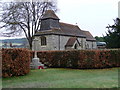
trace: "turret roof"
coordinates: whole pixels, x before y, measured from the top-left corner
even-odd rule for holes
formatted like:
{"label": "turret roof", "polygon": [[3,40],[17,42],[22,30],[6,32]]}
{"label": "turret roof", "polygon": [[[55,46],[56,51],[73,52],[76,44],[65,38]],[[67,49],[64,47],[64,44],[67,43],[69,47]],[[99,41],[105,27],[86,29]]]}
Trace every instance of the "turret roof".
{"label": "turret roof", "polygon": [[45,14],[42,15],[44,16],[40,19],[52,19],[50,18],[55,19],[59,19],[56,14],[55,14],[53,10],[46,10]]}

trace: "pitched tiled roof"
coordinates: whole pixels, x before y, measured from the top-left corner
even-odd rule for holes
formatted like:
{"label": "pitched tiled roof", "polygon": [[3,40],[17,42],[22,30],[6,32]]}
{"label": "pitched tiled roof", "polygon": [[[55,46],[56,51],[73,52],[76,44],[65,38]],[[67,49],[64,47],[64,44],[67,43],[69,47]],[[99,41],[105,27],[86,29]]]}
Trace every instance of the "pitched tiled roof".
{"label": "pitched tiled roof", "polygon": [[86,40],[91,41],[95,41],[96,40],[91,34],[89,31],[86,31],[82,30],[82,31],[86,37]]}
{"label": "pitched tiled roof", "polygon": [[63,23],[59,23],[60,27],[59,29],[52,28],[51,30],[46,30],[37,32],[35,35],[39,35],[48,34],[52,34],[63,35],[67,36],[65,35],[70,36],[82,37],[86,37],[83,33],[78,26],[70,24]]}
{"label": "pitched tiled roof", "polygon": [[[84,31],[82,30],[76,25],[69,24],[65,23],[61,23],[59,22],[58,24],[59,28],[51,27],[50,30],[39,30],[35,35],[35,36],[44,35],[51,35],[49,34],[60,35],[68,36],[79,37],[83,37],[87,39],[88,40],[94,40],[92,41],[96,40],[91,34],[89,31]],[[55,11],[49,10],[47,10],[44,15],[43,14],[42,20],[50,18],[54,19],[59,20],[59,19],[54,12]],[[45,24],[44,22],[43,26]]]}
{"label": "pitched tiled roof", "polygon": [[76,25],[68,24],[64,23],[60,23],[60,27],[63,33],[67,35],[80,36],[85,37],[85,36],[78,26]]}
{"label": "pitched tiled roof", "polygon": [[55,19],[59,19],[56,15],[53,10],[47,10],[41,19],[46,19],[50,18]]}
{"label": "pitched tiled roof", "polygon": [[69,39],[65,46],[67,47],[68,46],[73,46],[77,38],[76,37],[73,37],[69,38]]}

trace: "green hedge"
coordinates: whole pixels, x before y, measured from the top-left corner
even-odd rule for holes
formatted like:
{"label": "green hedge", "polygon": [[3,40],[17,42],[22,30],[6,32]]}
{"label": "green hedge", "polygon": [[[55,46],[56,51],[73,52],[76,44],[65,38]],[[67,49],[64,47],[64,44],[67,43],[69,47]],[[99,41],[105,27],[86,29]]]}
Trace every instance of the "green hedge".
{"label": "green hedge", "polygon": [[50,67],[56,67],[71,68],[101,68],[116,67],[120,66],[120,50],[73,50],[71,51],[39,51],[37,54],[37,56],[41,59],[39,60],[47,66]]}
{"label": "green hedge", "polygon": [[26,49],[2,49],[2,77],[6,77],[17,76],[24,75],[28,73],[29,73],[30,69],[29,64],[30,66],[30,54],[28,50]]}

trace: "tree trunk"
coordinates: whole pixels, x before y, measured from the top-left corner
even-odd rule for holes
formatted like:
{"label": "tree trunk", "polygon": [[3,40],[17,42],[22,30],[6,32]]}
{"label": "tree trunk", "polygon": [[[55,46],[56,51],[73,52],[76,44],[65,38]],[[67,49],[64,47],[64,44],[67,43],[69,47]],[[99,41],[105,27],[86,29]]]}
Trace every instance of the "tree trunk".
{"label": "tree trunk", "polygon": [[27,38],[29,45],[29,49],[32,50],[32,37],[28,37],[30,38]]}
{"label": "tree trunk", "polygon": [[33,42],[29,43],[29,47],[31,51],[32,49],[32,43]]}

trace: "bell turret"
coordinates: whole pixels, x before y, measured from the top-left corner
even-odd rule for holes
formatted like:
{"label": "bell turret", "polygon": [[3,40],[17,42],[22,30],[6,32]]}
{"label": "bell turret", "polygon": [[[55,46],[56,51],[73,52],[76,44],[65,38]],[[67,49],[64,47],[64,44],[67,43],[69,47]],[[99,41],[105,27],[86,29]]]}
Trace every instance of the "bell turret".
{"label": "bell turret", "polygon": [[41,31],[44,30],[59,29],[60,28],[59,24],[59,20],[60,20],[54,12],[53,10],[47,10],[41,19],[41,25],[40,29]]}

